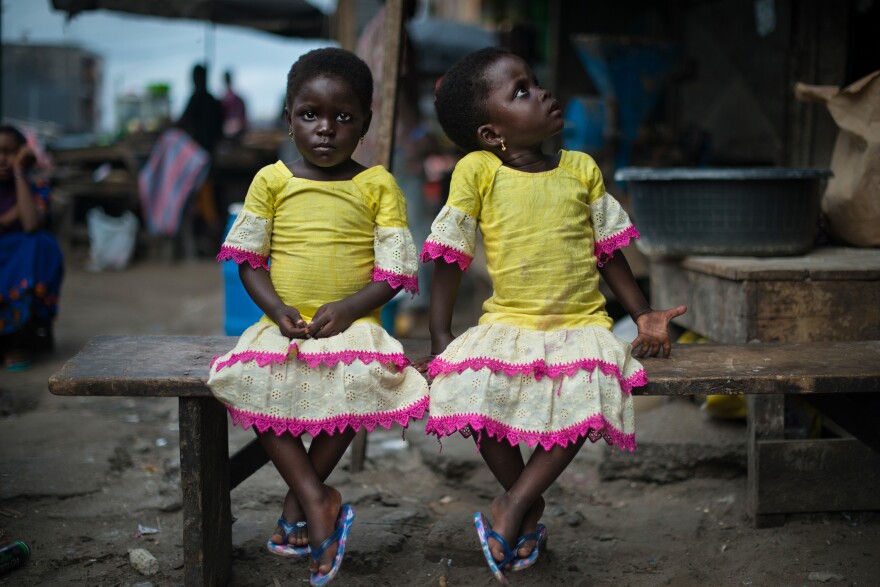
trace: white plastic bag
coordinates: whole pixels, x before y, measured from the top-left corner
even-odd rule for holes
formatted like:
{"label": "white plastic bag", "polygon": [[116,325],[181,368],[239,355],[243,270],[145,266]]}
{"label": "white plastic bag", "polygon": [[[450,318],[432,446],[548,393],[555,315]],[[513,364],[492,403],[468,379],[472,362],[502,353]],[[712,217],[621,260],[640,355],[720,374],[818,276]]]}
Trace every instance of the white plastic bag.
{"label": "white plastic bag", "polygon": [[88,210],[86,216],[90,245],[90,269],[98,271],[108,269],[120,270],[126,268],[130,261],[134,250],[138,226],[137,217],[130,211],[126,211],[121,217],[114,217],[106,214],[103,208],[98,207]]}

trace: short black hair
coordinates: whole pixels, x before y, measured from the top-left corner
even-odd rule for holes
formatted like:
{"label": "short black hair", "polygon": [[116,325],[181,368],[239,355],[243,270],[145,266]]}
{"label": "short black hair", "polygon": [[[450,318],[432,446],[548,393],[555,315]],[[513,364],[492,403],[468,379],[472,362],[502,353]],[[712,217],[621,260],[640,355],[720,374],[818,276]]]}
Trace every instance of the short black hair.
{"label": "short black hair", "polygon": [[8,134],[12,136],[20,147],[28,142],[25,136],[18,128],[10,125],[2,125],[0,128],[0,135],[4,134]]}
{"label": "short black hair", "polygon": [[292,66],[288,74],[285,107],[289,110],[294,96],[304,84],[315,78],[322,76],[340,78],[350,85],[362,107],[365,114],[369,113],[371,109],[373,90],[373,79],[369,68],[364,61],[349,51],[337,48],[323,48],[310,51],[302,55]]}
{"label": "short black hair", "polygon": [[469,152],[482,149],[477,136],[477,129],[489,121],[488,98],[491,89],[485,75],[487,69],[501,58],[514,54],[502,48],[488,47],[467,55],[452,66],[441,79],[435,93],[435,107],[440,125],[448,137],[464,151]]}

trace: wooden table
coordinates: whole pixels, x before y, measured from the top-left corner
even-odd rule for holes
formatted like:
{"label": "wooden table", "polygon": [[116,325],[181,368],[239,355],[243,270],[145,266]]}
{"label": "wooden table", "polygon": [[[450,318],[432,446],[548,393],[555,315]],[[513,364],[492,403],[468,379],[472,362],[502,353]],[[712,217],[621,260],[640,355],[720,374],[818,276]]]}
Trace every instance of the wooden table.
{"label": "wooden table", "polygon": [[[656,307],[674,307],[682,303],[688,305],[688,312],[675,322],[718,343],[842,341],[880,340],[880,250],[843,247],[817,248],[804,256],[760,258],[752,257],[688,257],[678,261],[652,261],[650,269],[652,304]],[[865,445],[845,433],[842,439],[785,440],[785,398],[781,395],[748,395],[749,505],[757,527],[782,525],[785,513],[816,511],[880,509],[880,471],[865,467],[876,458]],[[830,399],[813,397],[811,403],[852,435],[862,438],[860,412],[871,412],[880,419],[880,406],[867,407],[842,395]],[[800,357],[801,362],[823,361],[821,356],[806,353]]]}

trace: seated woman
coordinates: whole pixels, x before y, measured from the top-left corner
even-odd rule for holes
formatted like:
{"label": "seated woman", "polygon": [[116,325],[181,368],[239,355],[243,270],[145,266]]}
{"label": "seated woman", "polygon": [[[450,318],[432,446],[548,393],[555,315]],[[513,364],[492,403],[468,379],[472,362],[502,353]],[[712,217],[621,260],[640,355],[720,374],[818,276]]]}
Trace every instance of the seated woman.
{"label": "seated woman", "polygon": [[9,370],[23,370],[30,366],[30,355],[34,341],[51,333],[51,323],[56,313],[63,273],[63,256],[55,238],[43,229],[47,222],[50,191],[47,182],[30,176],[36,160],[23,134],[13,126],[0,126],[0,353],[3,357],[3,366]]}

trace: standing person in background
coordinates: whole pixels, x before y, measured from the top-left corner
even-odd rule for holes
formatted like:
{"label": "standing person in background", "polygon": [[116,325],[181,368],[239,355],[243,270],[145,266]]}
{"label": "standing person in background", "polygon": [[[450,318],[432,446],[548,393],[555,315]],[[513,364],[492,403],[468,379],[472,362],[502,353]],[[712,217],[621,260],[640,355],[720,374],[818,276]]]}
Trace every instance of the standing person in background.
{"label": "standing person in background", "polygon": [[226,90],[220,101],[223,112],[223,133],[226,138],[237,139],[247,130],[246,107],[244,100],[234,92],[232,85],[232,73],[228,69],[224,74],[224,79]]}
{"label": "standing person in background", "polygon": [[31,365],[29,341],[45,337],[51,342],[52,321],[57,313],[57,306],[63,274],[63,256],[55,238],[46,229],[50,194],[48,182],[31,174],[36,159],[23,134],[13,126],[1,126],[0,131],[0,350],[3,354],[3,366],[10,371],[22,371]]}
{"label": "standing person in background", "polygon": [[193,92],[177,125],[187,132],[209,155],[213,156],[218,142],[222,139],[224,117],[222,104],[207,90],[207,68],[201,64],[194,65],[192,74]]}
{"label": "standing person in background", "polygon": [[194,90],[177,125],[191,136],[208,154],[210,163],[207,177],[196,193],[196,203],[198,211],[206,226],[207,237],[211,242],[202,246],[204,250],[213,251],[221,237],[222,226],[214,180],[215,171],[214,166],[216,146],[222,138],[224,117],[222,104],[207,89],[207,70],[204,65],[198,64],[193,67],[192,78]]}
{"label": "standing person in background", "polygon": [[[424,159],[431,140],[420,121],[418,102],[416,52],[405,33],[402,50],[403,54],[398,83],[398,97],[395,130],[394,151],[392,155],[392,170],[406,199],[409,225],[417,248],[422,246],[430,231],[431,218],[428,213],[423,192],[424,186]],[[358,40],[356,54],[368,64],[374,79],[374,89],[372,101],[373,125],[378,128],[381,106],[381,92],[384,76],[385,20],[386,10],[384,5],[364,28]],[[378,149],[378,132],[367,135],[356,152],[358,159],[368,166],[376,164],[380,156]],[[419,313],[427,312],[428,297],[423,295],[413,299],[403,298],[401,305],[404,310]],[[415,14],[416,0],[405,0],[403,10],[404,22],[409,21]],[[423,291],[427,291],[431,273],[423,264],[419,269],[419,278]],[[399,336],[406,336],[407,332],[393,332]]]}

